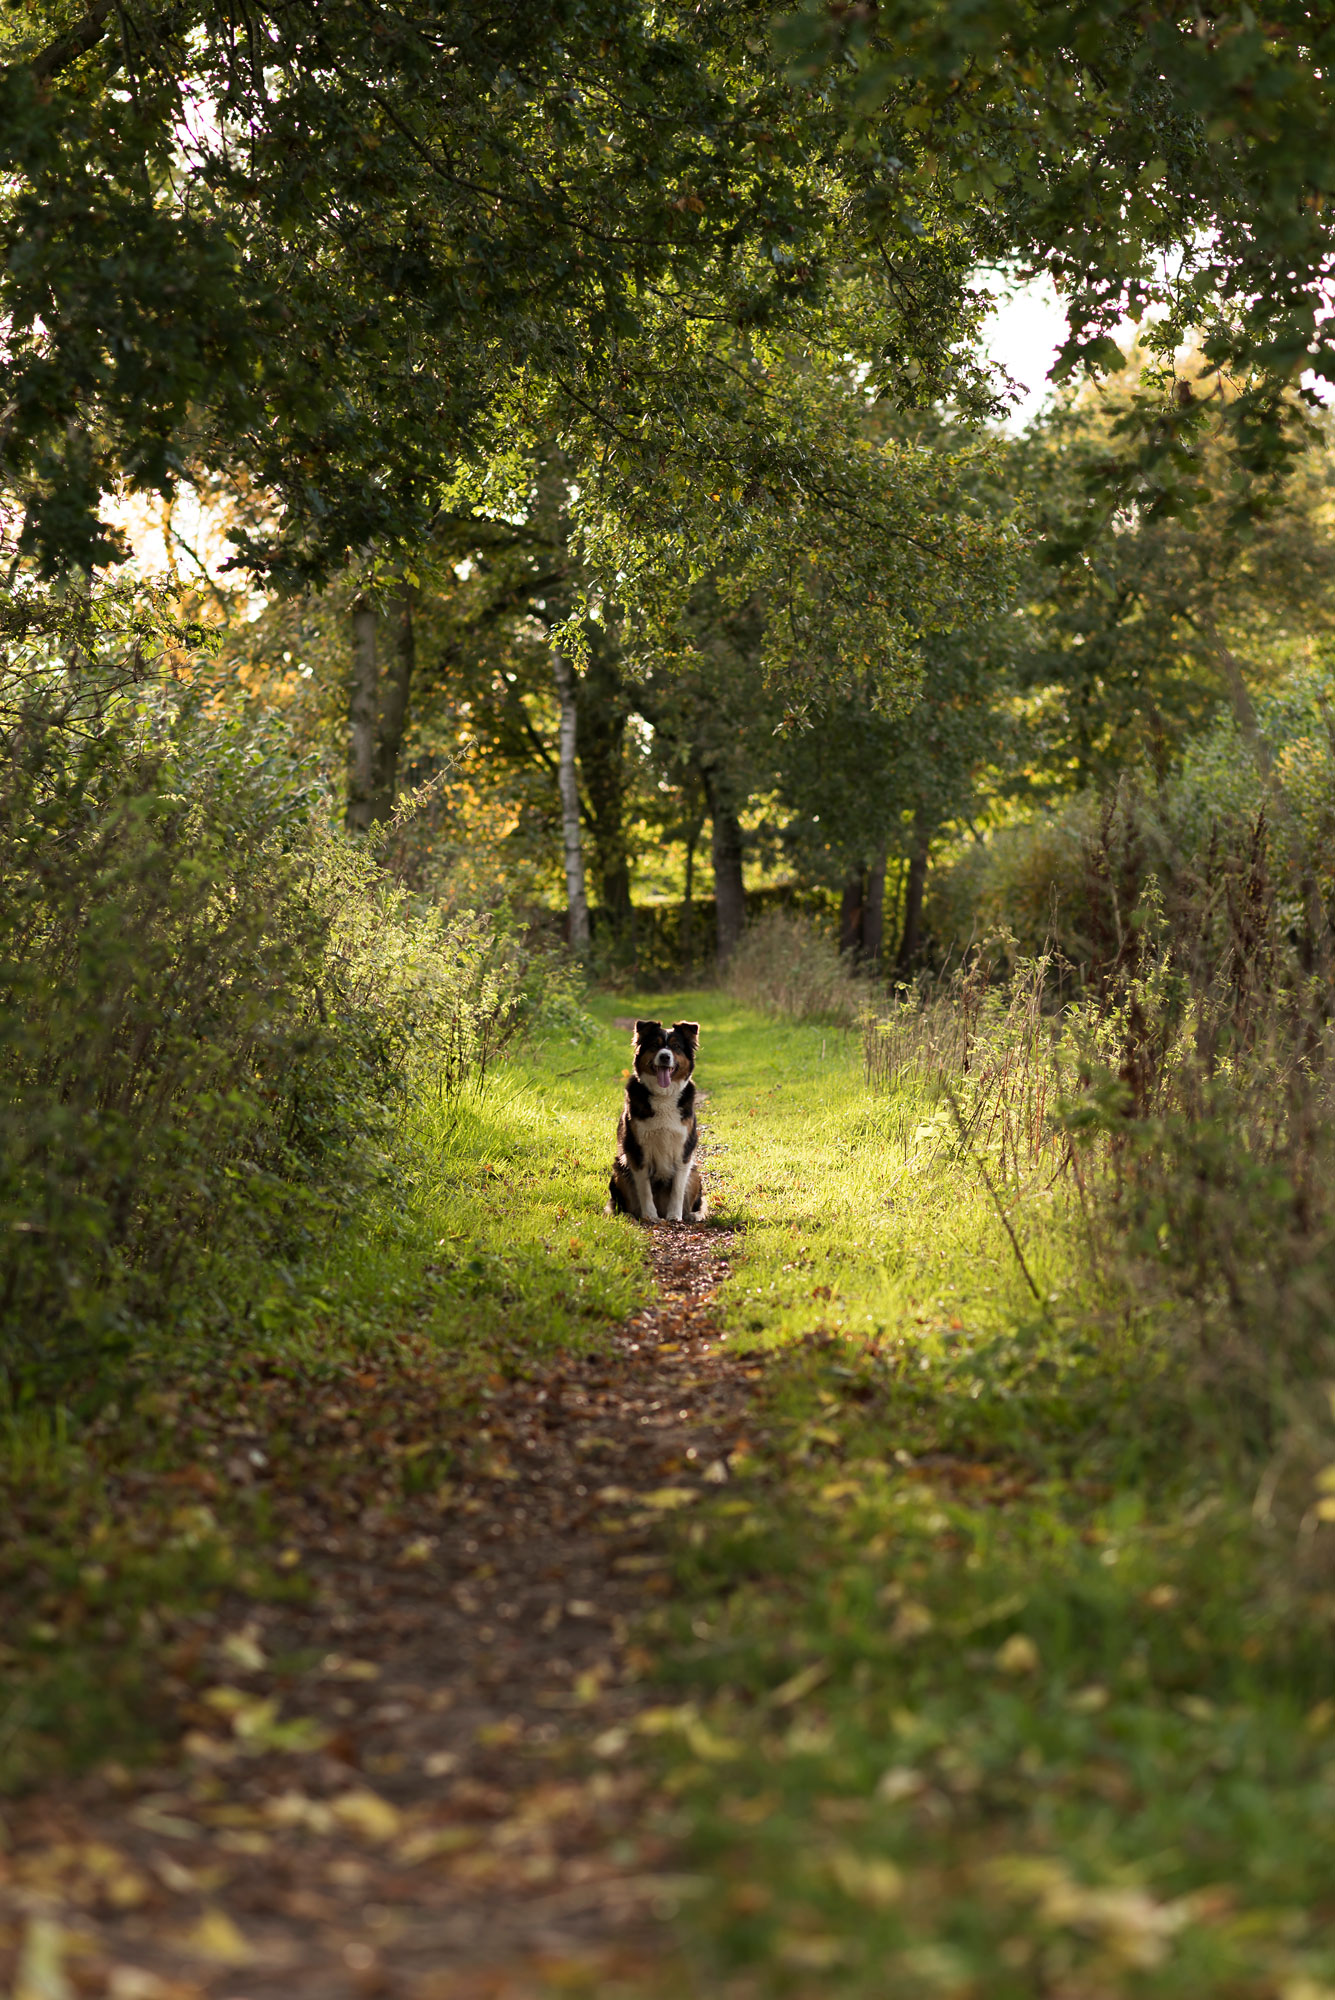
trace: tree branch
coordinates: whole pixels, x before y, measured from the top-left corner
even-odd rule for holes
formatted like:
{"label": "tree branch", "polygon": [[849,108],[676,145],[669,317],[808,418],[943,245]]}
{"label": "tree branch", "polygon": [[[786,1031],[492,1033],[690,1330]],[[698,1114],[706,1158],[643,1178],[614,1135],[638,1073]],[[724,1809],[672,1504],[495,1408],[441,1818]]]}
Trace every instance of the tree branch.
{"label": "tree branch", "polygon": [[89,0],[86,18],[75,28],[50,44],[33,57],[7,65],[0,75],[7,78],[24,69],[29,71],[37,83],[44,83],[59,74],[95,46],[102,37],[108,20],[115,10],[115,0]]}

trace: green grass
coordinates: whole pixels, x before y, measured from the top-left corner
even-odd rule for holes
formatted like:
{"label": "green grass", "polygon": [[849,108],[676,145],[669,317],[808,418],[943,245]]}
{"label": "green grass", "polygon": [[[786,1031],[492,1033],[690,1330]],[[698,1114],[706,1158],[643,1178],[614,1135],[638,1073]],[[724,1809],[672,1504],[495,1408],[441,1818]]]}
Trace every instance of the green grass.
{"label": "green grass", "polygon": [[[29,1406],[0,1420],[0,1500],[7,1526],[0,1552],[0,1793],[97,1758],[150,1756],[173,1705],[161,1691],[197,1671],[199,1634],[228,1592],[263,1597],[302,1589],[301,1577],[284,1571],[264,1492],[234,1488],[226,1476],[228,1425],[252,1431],[270,1459],[270,1485],[345,1479],[383,1501],[401,1486],[444,1476],[479,1385],[495,1370],[517,1375],[544,1356],[597,1343],[647,1295],[649,1280],[643,1234],[603,1214],[626,1036],[605,1023],[593,1039],[553,1040],[504,1069],[484,1092],[443,1102],[428,1090],[409,1113],[380,1191],[364,1213],[345,1218],[298,1263],[220,1273],[211,1310],[182,1314],[190,1331],[170,1348],[133,1356],[119,1397],[91,1418]],[[367,1363],[381,1371],[389,1404],[409,1411],[431,1446],[387,1467],[368,1446],[344,1464],[306,1464],[297,1418],[313,1399],[337,1396],[367,1406]]]}
{"label": "green grass", "polygon": [[1077,1217],[1051,1196],[1031,1196],[1012,1217],[1043,1301],[1035,1300],[977,1170],[957,1157],[914,1089],[870,1101],[856,1047],[826,1029],[764,1023],[703,999],[702,1071],[725,1209],[746,1222],[744,1245],[723,1298],[735,1340],[772,1350],[754,1449],[680,1532],[677,1599],[658,1619],[659,1670],[680,1688],[680,1706],[654,1719],[704,1888],[694,1920],[700,1990],[732,1994],[1069,1996],[1230,1994],[1318,2000],[1335,1981],[1330,1826],[1335,1800],[1330,1602],[1297,1587],[1293,1552],[1255,1525],[1247,1482],[1216,1465],[1153,1343],[1082,1275]]}
{"label": "green grass", "polygon": [[[647,1631],[663,1695],[635,1751],[656,1762],[672,1804],[671,1829],[701,1877],[687,1923],[698,1992],[733,1999],[956,1995],[1001,2000],[1221,1995],[1243,2000],[1328,2000],[1335,1991],[1335,1903],[1328,1888],[1335,1799],[1335,1671],[1330,1602],[1251,1507],[1253,1482],[1188,1405],[1158,1344],[1087,1272],[1077,1216],[1059,1194],[1028,1196],[1011,1213],[1037,1300],[987,1190],[916,1089],[869,1097],[856,1044],[834,1030],[765,1020],[712,993],[597,1000],[593,1039],[549,1045],[511,1065],[479,1099],[418,1106],[375,1209],[288,1276],[270,1272],[218,1352],[187,1355],[174,1378],[90,1427],[17,1418],[0,1448],[16,1524],[3,1579],[11,1783],[66,1760],[147,1743],[150,1693],[220,1589],[297,1590],[254,1503],[172,1485],[184,1466],[209,1464],[210,1425],[255,1408],[266,1379],[292,1404],[350,1375],[440,1443],[410,1476],[438,1478],[478,1382],[574,1345],[593,1345],[647,1293],[644,1233],[602,1213],[629,1014],[700,1018],[709,1184],[716,1218],[742,1226],[720,1307],[734,1348],[764,1352],[749,1452],[672,1527],[678,1591]],[[408,1478],[380,1457],[319,1470],[354,1482]],[[118,1477],[133,1463],[144,1485],[128,1504]]]}

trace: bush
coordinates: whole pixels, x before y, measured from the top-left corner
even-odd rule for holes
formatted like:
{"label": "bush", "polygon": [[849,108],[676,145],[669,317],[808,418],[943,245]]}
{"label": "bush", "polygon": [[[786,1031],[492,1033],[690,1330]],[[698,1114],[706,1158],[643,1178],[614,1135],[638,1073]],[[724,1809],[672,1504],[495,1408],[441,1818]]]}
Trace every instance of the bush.
{"label": "bush", "polygon": [[1017,963],[1007,982],[990,981],[986,951],[946,984],[882,1010],[865,1027],[868,1079],[881,1090],[908,1074],[937,1110],[920,1132],[977,1170],[997,1202],[1022,1262],[1026,1204],[1056,1190],[1071,1206],[1092,1300],[1110,1332],[1133,1325],[1149,1371],[1165,1360],[1195,1414],[1228,1449],[1298,1459],[1297,1428],[1309,1436],[1304,1452],[1333,1456],[1321,1387],[1335,1372],[1335,1002],[1329,937],[1315,967],[1280,887],[1286,848],[1271,836],[1264,814],[1212,834],[1207,867],[1171,853],[1171,894],[1146,864],[1166,838],[1163,818],[1142,819],[1133,793],[1112,802],[1090,851],[1089,925],[1105,924],[1104,947],[1073,989],[1069,969],[1055,954]]}
{"label": "bush", "polygon": [[1021,956],[1036,957],[1055,945],[1075,964],[1090,955],[1084,912],[1088,887],[1088,850],[1099,823],[1099,801],[1083,796],[1046,815],[994,830],[985,842],[970,842],[952,861],[929,875],[923,922],[941,960],[968,953],[982,938],[1009,931]]}
{"label": "bush", "polygon": [[867,1007],[871,989],[832,942],[809,918],[775,909],[750,926],[723,968],[724,989],[743,1003],[797,1020],[827,1021],[844,1026],[856,1026]]}
{"label": "bush", "polygon": [[20,1391],[95,1382],[100,1366],[161,1328],[199,1318],[203,1269],[218,1273],[264,1256],[291,1256],[383,1170],[393,1104],[411,1086],[427,1083],[448,1094],[475,1083],[543,1006],[570,1009],[573,996],[495,915],[419,913],[367,852],[330,829],[325,798],[275,734],[257,733],[199,693],[128,688],[29,646],[0,681],[0,1364]]}

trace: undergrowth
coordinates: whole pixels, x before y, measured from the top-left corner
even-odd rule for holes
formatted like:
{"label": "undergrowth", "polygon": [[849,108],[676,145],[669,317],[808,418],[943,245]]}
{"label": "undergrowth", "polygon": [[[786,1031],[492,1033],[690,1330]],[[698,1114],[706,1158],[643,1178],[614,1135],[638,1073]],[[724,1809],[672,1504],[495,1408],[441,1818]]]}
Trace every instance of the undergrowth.
{"label": "undergrowth", "polygon": [[646,1296],[643,1238],[602,1212],[624,1037],[583,1024],[552,1029],[482,1087],[443,1097],[427,1091],[404,1116],[395,1146],[395,1173],[365,1198],[353,1228],[330,1229],[295,1265],[275,1261],[230,1326],[226,1343],[198,1341],[155,1355],[153,1373],[89,1415],[64,1404],[25,1404],[0,1424],[0,1505],[7,1523],[0,1577],[0,1793],[98,1759],[143,1757],[178,1734],[217,1632],[244,1622],[244,1602],[305,1591],[304,1573],[277,1520],[310,1487],[341,1498],[351,1516],[447,1486],[460,1449],[474,1449],[489,1382],[522,1376],[558,1353],[595,1345]]}
{"label": "undergrowth", "polygon": [[1335,1792],[1330,1369],[1324,1029],[1254,866],[1220,870],[1193,914],[1194,964],[1153,891],[1126,911],[1122,962],[1073,997],[1062,966],[1029,961],[1000,986],[979,968],[843,1038],[811,1026],[705,1017],[705,1047],[725,1069],[709,1113],[743,1247],[723,1296],[731,1340],[769,1353],[753,1429],[677,1533],[677,1598],[656,1618],[658,1670],[677,1692],[646,1719],[702,1878],[692,1920],[700,1989],[749,1995],[1232,1995],[1317,2000],[1335,1987],[1322,1832]]}

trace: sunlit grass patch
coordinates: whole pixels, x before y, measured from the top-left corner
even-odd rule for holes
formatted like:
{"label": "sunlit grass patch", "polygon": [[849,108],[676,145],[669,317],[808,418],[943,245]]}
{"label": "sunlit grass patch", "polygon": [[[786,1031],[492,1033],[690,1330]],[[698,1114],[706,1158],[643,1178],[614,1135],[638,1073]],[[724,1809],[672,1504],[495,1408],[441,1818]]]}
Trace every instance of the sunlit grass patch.
{"label": "sunlit grass patch", "polygon": [[148,1752],[173,1722],[166,1681],[184,1691],[202,1670],[200,1638],[224,1602],[304,1590],[298,1551],[281,1546],[272,1497],[313,1484],[354,1511],[371,1503],[385,1510],[448,1479],[481,1386],[497,1371],[513,1377],[561,1350],[595,1345],[648,1294],[644,1234],[603,1214],[622,1070],[621,1035],[604,1024],[593,1039],[556,1037],[500,1070],[485,1089],[440,1097],[429,1089],[412,1109],[374,1197],[332,1223],[298,1263],[237,1263],[218,1273],[209,1315],[184,1299],[180,1339],[128,1353],[121,1393],[90,1412],[25,1404],[0,1423],[0,1488],[8,1523],[0,1569],[0,1787],[11,1788],[66,1765]]}
{"label": "sunlit grass patch", "polygon": [[658,1616],[657,1671],[680,1690],[657,1739],[708,1889],[694,1916],[702,1992],[739,1978],[747,1994],[1163,1995],[1320,1993],[1335,1974],[1324,1834],[1335,1793],[1329,1609],[1291,1584],[1290,1555],[1253,1516],[1251,1490],[1202,1446],[1154,1329],[1084,1276],[1078,1212],[1038,1187],[1007,1199],[1027,1276],[985,1182],[912,1087],[871,1102],[855,1047],[816,1029],[724,1019],[712,1044],[719,1073],[710,1113],[730,1206],[745,1226],[724,1300],[734,1341],[770,1350],[751,1438],[728,1485],[677,1526],[679,1597]]}

